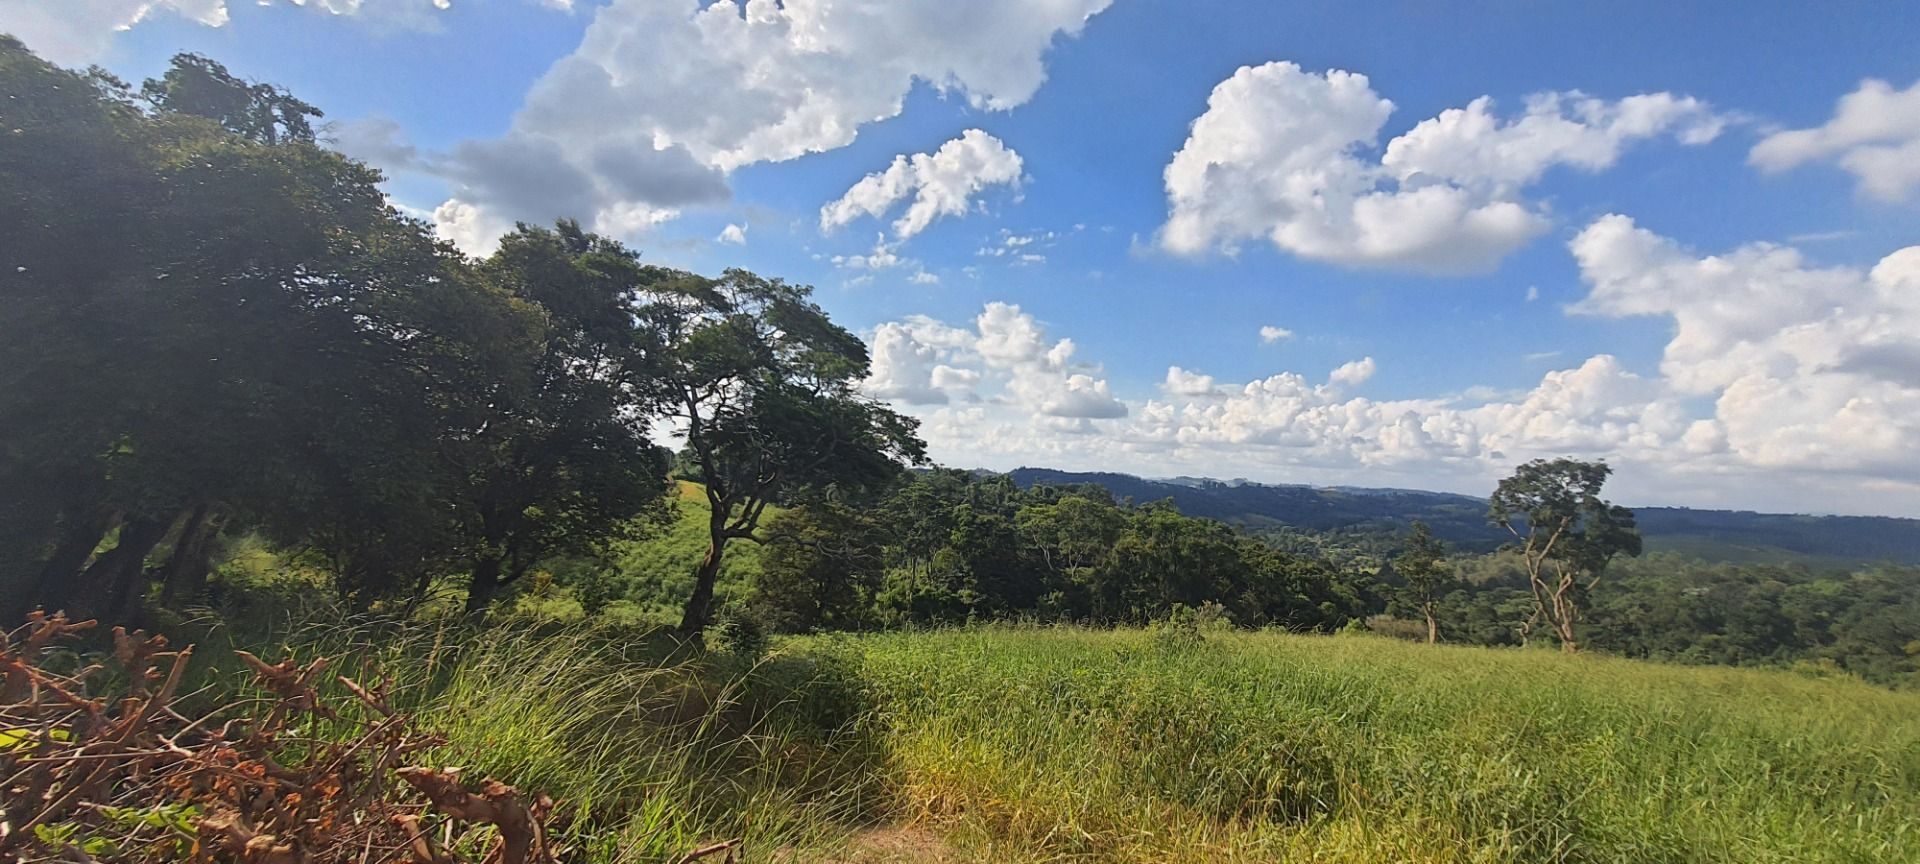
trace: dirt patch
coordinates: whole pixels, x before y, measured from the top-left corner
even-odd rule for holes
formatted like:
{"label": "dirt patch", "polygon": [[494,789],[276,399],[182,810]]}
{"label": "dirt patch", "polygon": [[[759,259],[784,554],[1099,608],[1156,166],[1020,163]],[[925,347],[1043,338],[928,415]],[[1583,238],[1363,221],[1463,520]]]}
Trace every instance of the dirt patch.
{"label": "dirt patch", "polygon": [[969,860],[937,833],[924,828],[888,826],[863,830],[852,836],[843,849],[832,853],[816,853],[780,859],[788,864],[960,864]]}

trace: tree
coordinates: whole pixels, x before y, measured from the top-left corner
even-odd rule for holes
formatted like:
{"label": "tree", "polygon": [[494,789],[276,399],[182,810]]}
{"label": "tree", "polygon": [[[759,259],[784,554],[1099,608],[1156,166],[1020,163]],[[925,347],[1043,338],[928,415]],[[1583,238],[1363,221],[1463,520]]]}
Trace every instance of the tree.
{"label": "tree", "polygon": [[716,280],[681,273],[650,286],[655,299],[640,311],[651,360],[644,381],[686,442],[684,460],[703,487],[710,506],[708,549],[697,567],[679,630],[698,639],[712,619],[713,591],[729,541],[760,542],[759,523],[772,503],[833,487],[845,495],[880,488],[899,472],[901,461],[924,462],[924,446],[915,433],[917,423],[860,394],[856,386],[867,375],[869,359],[864,343],[807,300],[811,289],[733,268]]}
{"label": "tree", "polygon": [[174,56],[162,78],[144,82],[140,95],[157,110],[209,118],[238,137],[266,144],[294,141],[312,143],[315,134],[309,119],[324,116],[320,110],[276,86],[246,81],[231,74],[223,65],[199,54],[184,53]]}
{"label": "tree", "polygon": [[362,600],[421,585],[457,552],[460,533],[446,446],[469,429],[536,324],[533,308],[489,287],[456,252],[386,204],[378,171],[314,144],[305,119],[318,113],[277,89],[241,82],[204,58],[179,57],[165,80],[147,83],[144,102],[110,75],[62,71],[0,37],[0,89],[7,93],[0,160],[0,235],[10,239],[0,271],[0,489],[0,604],[66,606],[114,617],[130,615],[156,575],[174,601],[197,594],[219,525],[262,531],[285,546],[309,548],[330,565],[342,595]]}
{"label": "tree", "polygon": [[1576,627],[1588,592],[1598,583],[1609,561],[1619,554],[1638,555],[1642,547],[1632,511],[1605,501],[1599,494],[1612,469],[1604,463],[1561,459],[1529,461],[1499,483],[1490,501],[1489,520],[1513,534],[1524,565],[1533,601],[1533,612],[1520,629],[1523,643],[1542,620],[1552,627],[1565,652],[1578,650]]}
{"label": "tree", "polygon": [[1453,581],[1450,569],[1445,560],[1447,553],[1445,544],[1434,538],[1428,525],[1424,521],[1415,520],[1403,551],[1392,560],[1393,571],[1405,581],[1404,597],[1421,611],[1427,626],[1427,643],[1437,643],[1438,630],[1435,610],[1446,587]]}
{"label": "tree", "polygon": [[509,376],[483,393],[470,418],[472,425],[452,449],[465,481],[457,499],[465,512],[470,549],[468,613],[483,612],[501,591],[546,557],[585,548],[605,538],[661,497],[668,467],[646,435],[649,407],[637,382],[647,358],[636,335],[633,308],[647,285],[662,275],[618,242],[586,232],[576,223],[562,220],[554,230],[521,225],[480,268],[491,284],[537,311],[539,326]]}
{"label": "tree", "polygon": [[801,633],[819,630],[851,630],[866,627],[883,578],[880,527],[873,515],[835,501],[821,501],[783,512],[769,527],[749,603],[750,617],[770,632]]}
{"label": "tree", "polygon": [[1156,502],[1134,511],[1097,578],[1093,593],[1093,613],[1096,620],[1144,623],[1164,614],[1176,604],[1194,607],[1232,597],[1249,584],[1252,573],[1235,531],[1224,523],[1182,516],[1170,502]]}
{"label": "tree", "polygon": [[1112,552],[1127,524],[1127,514],[1112,503],[1111,499],[1101,500],[1081,495],[1065,495],[1053,503],[1028,505],[1016,512],[1015,521],[1023,541],[1036,552],[1052,578],[1048,611],[1081,616],[1091,612],[1089,590],[1096,572]]}

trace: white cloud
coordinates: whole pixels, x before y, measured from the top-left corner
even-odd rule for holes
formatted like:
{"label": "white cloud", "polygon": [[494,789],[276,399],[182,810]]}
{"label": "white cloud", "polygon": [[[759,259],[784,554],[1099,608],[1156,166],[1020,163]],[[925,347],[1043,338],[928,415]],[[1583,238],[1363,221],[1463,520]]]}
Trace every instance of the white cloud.
{"label": "white cloud", "polygon": [[[847,145],[864,125],[896,116],[915,83],[930,85],[981,110],[1005,110],[1027,102],[1045,79],[1044,56],[1058,36],[1073,36],[1111,0],[992,0],[963,4],[902,3],[891,0],[719,0],[615,0],[596,10],[578,48],[557,62],[531,87],[509,130],[498,139],[466,142],[448,153],[385,169],[427,171],[455,187],[451,196],[501,222],[546,221],[564,214],[598,225],[601,213],[636,205],[660,213],[728,198],[727,173],[743,165],[783,160]],[[945,210],[941,177],[925,203],[916,200],[900,224],[911,231]]]}
{"label": "white cloud", "polygon": [[[178,17],[208,27],[223,27],[230,22],[229,0],[0,0],[0,32],[11,33],[42,57],[63,65],[82,65],[99,59],[106,51],[116,34],[157,18]],[[448,9],[448,0],[279,0],[278,5],[290,5],[336,15],[375,15],[388,26],[432,27],[432,12]],[[253,0],[260,6],[276,5],[275,0]]]}
{"label": "white cloud", "polygon": [[938,349],[914,340],[907,326],[896,323],[887,323],[878,327],[872,340],[870,373],[862,385],[868,393],[878,398],[894,400],[911,405],[944,404],[949,401],[946,389],[934,380],[936,369],[950,370],[942,378],[948,385],[955,381],[950,369],[937,363]]}
{"label": "white cloud", "polygon": [[940,277],[933,273],[923,270],[919,270],[910,276],[908,281],[913,284],[931,285],[940,283]]}
{"label": "white cloud", "polygon": [[1611,317],[1649,315],[1671,317],[1676,328],[1660,366],[1667,381],[1678,393],[1715,398],[1712,436],[1745,463],[1781,468],[1870,473],[1909,481],[1920,475],[1920,357],[1912,336],[1920,331],[1920,246],[1895,251],[1866,273],[1854,268],[1810,266],[1794,248],[1755,243],[1718,256],[1700,257],[1616,214],[1598,219],[1571,242],[1591,292],[1572,311]]}
{"label": "white cloud", "polygon": [[[645,141],[591,143],[553,138],[518,124],[501,138],[462,142],[446,153],[422,152],[404,140],[397,124],[388,118],[374,117],[337,125],[332,131],[334,143],[341,151],[392,173],[409,172],[435,177],[447,184],[452,194],[434,211],[437,233],[471,254],[489,254],[498,238],[516,223],[547,224],[562,218],[577,218],[597,231],[624,237],[677,217],[683,207],[722,202],[730,195],[725,176],[717,169],[697,163],[682,147],[657,148]],[[464,221],[456,225],[437,214],[459,214]]]}
{"label": "white cloud", "polygon": [[906,404],[939,404],[948,393],[961,390],[992,403],[997,412],[1079,420],[1124,418],[1128,408],[1114,396],[1097,368],[1074,361],[1076,347],[1070,339],[1049,340],[1039,322],[1016,306],[998,302],[988,304],[968,328],[954,327],[922,317],[880,325],[874,336],[873,367],[864,387],[869,393]]}
{"label": "white cloud", "polygon": [[461,249],[478,254],[495,247],[502,236],[513,228],[511,223],[493,217],[480,208],[457,199],[449,199],[438,206],[428,216],[439,236]]}
{"label": "white cloud", "polygon": [[1266,344],[1272,344],[1291,339],[1294,335],[1292,330],[1272,325],[1264,325],[1259,330],[1259,336],[1261,341]]}
{"label": "white cloud", "polygon": [[745,245],[747,225],[728,223],[716,237],[716,242],[738,245]]}
{"label": "white cloud", "polygon": [[1538,300],[1540,296],[1540,292],[1537,285],[1529,285],[1524,295],[1525,301],[1530,303]]}
{"label": "white cloud", "polygon": [[[1628,501],[1813,511],[1920,512],[1920,347],[1920,245],[1894,252],[1869,269],[1814,267],[1790,248],[1757,243],[1720,255],[1695,254],[1616,215],[1597,219],[1569,243],[1588,293],[1570,312],[1602,317],[1661,316],[1675,327],[1657,374],[1636,370],[1609,354],[1556,364],[1534,386],[1513,391],[1477,386],[1455,394],[1380,401],[1349,393],[1377,370],[1370,357],[1342,365],[1321,385],[1294,371],[1234,384],[1183,366],[1170,366],[1153,399],[1120,402],[1068,339],[1053,338],[1019,308],[994,303],[965,329],[917,317],[898,324],[932,355],[915,372],[934,363],[977,371],[966,406],[916,408],[936,458],[955,465],[1007,468],[1023,463],[1154,475],[1187,474],[1485,491],[1514,465],[1529,458],[1562,455],[1609,459],[1618,470],[1616,496]],[[1116,401],[1100,410],[1063,411],[1085,393]],[[1528,362],[1558,361],[1559,351],[1527,355]],[[932,373],[915,386],[933,389]]]}
{"label": "white cloud", "polygon": [[899,243],[890,244],[885,241],[884,235],[878,235],[874,248],[868,254],[834,255],[829,260],[835,266],[842,269],[861,270],[882,270],[905,266],[917,266],[918,262],[913,259],[904,258],[895,253]]}
{"label": "white cloud", "polygon": [[1194,373],[1177,366],[1170,366],[1161,387],[1162,392],[1170,397],[1199,397],[1213,395],[1215,391],[1215,379],[1211,376]]}
{"label": "white cloud", "polygon": [[1372,377],[1376,370],[1376,362],[1370,356],[1343,364],[1332,371],[1329,376],[1329,383],[1346,386],[1357,386],[1364,383]]}
{"label": "white cloud", "polygon": [[842,197],[822,207],[820,214],[820,229],[827,232],[863,216],[881,217],[901,201],[912,198],[905,212],[891,225],[897,239],[911,238],[942,216],[962,216],[972,209],[976,195],[992,185],[1017,186],[1022,170],[1022,158],[992,135],[971,128],[930,154],[899,155],[885,171],[870,174],[852,186]]}
{"label": "white cloud", "polygon": [[1005,110],[1027,102],[1045,79],[1043,57],[1058,35],[1075,36],[1110,0],[1000,0],[963,4],[898,3],[891,0],[754,0],[703,4],[697,0],[616,0],[598,12],[577,51],[557,63],[533,90],[524,111],[528,121],[553,134],[643,136],[661,144],[684,146],[704,163],[725,168],[831,150],[852,142],[861,125],[899,115],[906,93],[917,80],[960,96],[977,109]]}
{"label": "white cloud", "polygon": [[1044,256],[1027,250],[1034,248],[1051,247],[1058,235],[1053,231],[1037,232],[1030,234],[1018,234],[1003,228],[1000,232],[998,243],[991,242],[976,249],[975,256],[998,258],[1012,256],[1016,262],[1029,258],[1036,258],[1040,261],[1045,261]]}
{"label": "white cloud", "polygon": [[1595,172],[1611,166],[1630,142],[1670,133],[1684,143],[1700,144],[1716,136],[1725,121],[1697,100],[1657,92],[1609,102],[1574,92],[1533,95],[1519,116],[1502,121],[1486,96],[1422,122],[1388,143],[1378,161],[1368,156],[1394,106],[1372,89],[1366,76],[1338,70],[1314,75],[1289,62],[1273,62],[1240,70],[1216,86],[1184,145],[1164,170],[1170,214],[1157,239],[1164,249],[1186,255],[1235,250],[1246,240],[1263,238],[1293,255],[1344,265],[1447,274],[1488,272],[1509,252],[1546,231],[1550,223],[1542,207],[1524,200],[1521,193],[1557,165]]}
{"label": "white cloud", "polygon": [[1766,173],[1777,173],[1813,161],[1831,161],[1855,177],[1860,194],[1885,201],[1905,200],[1920,186],[1920,82],[1898,91],[1885,81],[1870,78],[1839,100],[1831,118],[1820,127],[1775,132],[1754,145],[1748,161]]}

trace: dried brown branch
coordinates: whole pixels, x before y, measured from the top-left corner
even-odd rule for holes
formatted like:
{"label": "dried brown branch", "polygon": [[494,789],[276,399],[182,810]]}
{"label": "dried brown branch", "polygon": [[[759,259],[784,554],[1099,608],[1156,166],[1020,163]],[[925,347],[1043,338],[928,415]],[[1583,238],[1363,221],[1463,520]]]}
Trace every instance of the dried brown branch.
{"label": "dried brown branch", "polygon": [[[236,652],[268,698],[243,698],[193,717],[176,706],[193,649],[168,650],[165,638],[115,628],[110,658],[119,685],[98,692],[99,664],[61,675],[46,664],[58,648],[94,625],[36,612],[25,626],[0,636],[0,860],[118,862],[185,860],[239,864],[318,864],[322,862],[397,862],[401,864],[549,864],[556,859],[547,828],[554,802],[489,779],[470,789],[451,771],[406,767],[406,760],[447,744],[444,738],[419,729],[393,705],[391,679],[369,688],[345,677],[332,678],[351,696],[335,706],[318,689],[329,660],[267,662],[247,652]],[[464,858],[458,850],[488,849],[479,859]],[[447,832],[436,844],[431,831]]]}

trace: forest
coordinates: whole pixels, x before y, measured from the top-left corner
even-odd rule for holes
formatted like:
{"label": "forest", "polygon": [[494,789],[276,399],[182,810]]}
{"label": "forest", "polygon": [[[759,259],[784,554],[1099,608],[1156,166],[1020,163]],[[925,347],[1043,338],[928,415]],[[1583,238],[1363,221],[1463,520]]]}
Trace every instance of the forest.
{"label": "forest", "polygon": [[[575,222],[518,226],[484,259],[463,254],[387,201],[379,172],[328,147],[320,108],[191,53],[137,86],[98,69],[64,70],[3,36],[0,43],[0,632],[29,621],[1,643],[0,787],[15,799],[0,827],[0,857],[30,847],[47,860],[352,860],[351,844],[394,849],[387,861],[677,860],[752,850],[844,849],[877,823],[943,824],[979,859],[1156,860],[1224,847],[1251,861],[1321,848],[1360,862],[1419,848],[1487,851],[1479,860],[1731,860],[1894,860],[1920,839],[1886,830],[1915,795],[1908,689],[1920,688],[1920,568],[1868,549],[1850,561],[1725,562],[1646,547],[1636,513],[1605,498],[1609,465],[1569,458],[1527,461],[1481,499],[1387,527],[1183,511],[1176,496],[1137,500],[1124,489],[934,466],[914,420],[864,392],[869,349],[797,284],[736,268],[711,276],[666,267]],[[1697,783],[1723,783],[1739,814],[1655,813],[1662,773],[1704,752]],[[473,788],[450,769],[399,768],[406,785],[355,787],[423,752],[514,782]],[[1544,699],[1564,714],[1566,740],[1499,739]],[[189,719],[189,702],[275,705],[249,723]],[[1806,707],[1839,693],[1859,723],[1838,733]],[[1617,733],[1668,742],[1631,757],[1606,755]],[[161,636],[235,647],[235,660],[168,646]],[[1699,693],[1768,693],[1748,714]],[[1713,774],[1777,757],[1776,777]],[[1060,781],[1075,760],[1104,760],[1102,773]],[[1166,832],[1132,831],[1128,813],[1154,813]],[[1836,763],[1869,779],[1852,784],[1821,772]],[[90,760],[125,759],[113,784]],[[1765,829],[1741,834],[1739,813],[1764,816]],[[1448,682],[1468,674],[1487,702]]]}

